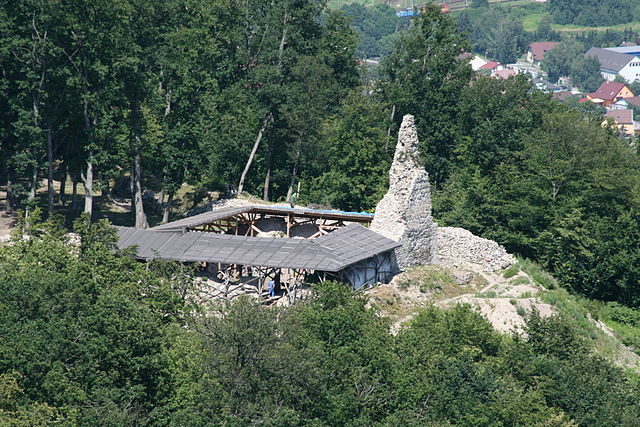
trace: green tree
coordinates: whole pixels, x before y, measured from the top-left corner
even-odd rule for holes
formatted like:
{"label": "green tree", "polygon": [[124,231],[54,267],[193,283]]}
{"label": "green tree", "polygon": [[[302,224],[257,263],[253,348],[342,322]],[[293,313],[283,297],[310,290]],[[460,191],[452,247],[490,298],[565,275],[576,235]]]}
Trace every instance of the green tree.
{"label": "green tree", "polygon": [[536,30],[534,34],[534,39],[537,41],[561,41],[560,33],[552,29],[551,24],[551,18],[549,15],[545,15],[540,21]]}
{"label": "green tree", "polygon": [[592,56],[586,57],[580,55],[571,62],[569,75],[573,84],[587,92],[594,92],[605,81],[600,71],[600,63],[598,59]]}
{"label": "green tree", "polygon": [[546,53],[542,67],[548,74],[550,81],[555,82],[561,77],[565,77],[570,75],[572,71],[572,65],[578,58],[583,56],[585,49],[583,44],[573,39],[562,40],[556,48]]}
{"label": "green tree", "polygon": [[341,108],[336,115],[329,118],[324,122],[320,138],[325,141],[327,149],[318,151],[314,161],[314,168],[308,171],[309,188],[303,192],[303,200],[347,210],[360,211],[373,209],[386,190],[387,184],[387,174],[395,144],[390,139],[380,125],[387,119],[381,104],[371,97],[362,97],[359,91],[354,91],[344,101]]}
{"label": "green tree", "polygon": [[159,275],[155,275],[128,255],[117,252],[115,230],[103,222],[88,226],[85,218],[77,228],[81,239],[79,247],[70,246],[61,232],[53,224],[35,225],[29,241],[16,240],[14,245],[0,249],[0,264],[3,274],[0,280],[2,312],[0,326],[4,337],[0,349],[2,372],[19,372],[18,383],[23,390],[26,401],[58,408],[65,419],[76,416],[79,424],[113,423],[120,424],[133,424],[140,420],[171,391],[166,386],[170,380],[163,352],[167,328],[183,313],[184,301],[172,291],[170,281]]}
{"label": "green tree", "polygon": [[416,118],[426,167],[436,185],[441,185],[448,175],[452,160],[453,141],[455,140],[455,124],[459,103],[450,101],[458,98],[470,79],[472,71],[467,62],[459,59],[460,55],[471,49],[468,40],[458,32],[452,17],[441,13],[437,6],[427,6],[415,21],[413,26],[399,41],[393,54],[386,59],[383,68],[384,81],[382,88],[383,95],[393,112],[391,121],[398,122],[404,114],[413,114]]}

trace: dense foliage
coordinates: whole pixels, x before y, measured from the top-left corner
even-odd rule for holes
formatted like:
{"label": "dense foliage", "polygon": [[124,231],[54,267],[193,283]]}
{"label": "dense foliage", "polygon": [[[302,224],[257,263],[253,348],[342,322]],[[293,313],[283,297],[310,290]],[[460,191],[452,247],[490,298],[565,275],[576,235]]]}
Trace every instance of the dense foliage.
{"label": "dense foliage", "polygon": [[584,44],[573,38],[566,38],[554,49],[545,54],[545,60],[542,66],[548,74],[550,81],[555,82],[561,77],[570,77],[573,85],[587,92],[594,92],[604,81],[600,71],[600,64],[596,57],[591,56],[585,57],[586,48]]}
{"label": "dense foliage", "polygon": [[[327,13],[322,2],[307,0],[244,1],[241,11],[229,1],[104,0],[80,1],[0,0],[0,174],[14,206],[26,209],[25,234],[0,249],[0,424],[5,425],[267,425],[633,425],[639,418],[640,391],[622,370],[595,356],[566,319],[556,316],[543,319],[533,312],[527,323],[528,338],[500,336],[477,314],[464,305],[445,311],[428,307],[396,335],[389,334],[389,323],[343,286],[331,282],[315,288],[315,297],[290,309],[266,308],[246,298],[200,310],[190,302],[194,284],[182,265],[137,262],[116,248],[116,234],[107,224],[84,217],[74,225],[80,241],[69,244],[55,215],[38,225],[35,192],[42,176],[63,181],[67,175],[85,188],[85,211],[91,213],[93,192],[124,191],[113,184],[128,178],[139,227],[146,222],[140,198],[144,186],[163,190],[166,214],[179,185],[188,181],[209,189],[244,188],[267,199],[288,198],[353,210],[371,210],[385,189],[395,130],[405,113],[416,115],[424,161],[433,181],[435,214],[441,224],[461,226],[506,245],[510,250],[545,263],[569,289],[592,297],[640,306],[640,253],[640,166],[636,150],[603,124],[599,115],[553,102],[522,77],[502,81],[475,77],[461,55],[472,47],[451,17],[430,6],[400,33],[375,86],[362,87],[354,58],[358,37],[341,13]],[[507,12],[492,12],[500,24],[489,30],[493,40],[484,47],[506,57],[521,49],[520,27],[509,23]],[[637,310],[611,303],[600,313],[627,328],[639,325]],[[58,201],[50,184],[48,206],[52,213]]]}
{"label": "dense foliage", "polygon": [[391,53],[393,46],[401,31],[409,25],[410,21],[406,18],[397,18],[395,9],[386,4],[381,4],[371,7],[366,7],[358,3],[352,3],[344,6],[340,9],[350,20],[352,28],[356,29],[361,37],[356,52],[357,56],[366,58],[373,57],[381,57],[386,56]]}
{"label": "dense foliage", "polygon": [[640,6],[633,0],[583,0],[579,1],[569,0],[550,0],[548,4],[550,12],[555,22],[559,24],[567,24],[587,26],[611,26],[629,22],[640,19]]}
{"label": "dense foliage", "polygon": [[[307,160],[325,149],[320,136],[324,119],[339,112],[340,103],[360,81],[354,55],[358,37],[343,15],[324,11],[324,2],[289,0],[244,2],[240,9],[229,1],[149,1],[131,0],[64,3],[35,0],[21,2],[0,1],[1,39],[0,129],[1,177],[6,183],[11,207],[30,208],[41,178],[46,175],[49,183],[49,212],[65,201],[63,184],[59,201],[54,199],[53,179],[64,182],[67,176],[84,187],[86,213],[92,212],[94,192],[117,190],[133,197],[138,227],[146,224],[141,197],[144,187],[162,191],[166,221],[176,191],[184,181],[206,186],[210,190],[245,189],[271,199],[288,197],[302,176],[316,165]],[[131,186],[114,186],[130,177]]]}
{"label": "dense foliage", "polygon": [[2,341],[0,345],[0,424],[33,425],[54,421],[67,425],[244,425],[255,423],[270,425],[348,425],[537,424],[554,425],[632,424],[638,417],[638,391],[618,368],[593,355],[568,322],[558,317],[541,319],[534,313],[528,321],[529,340],[501,336],[469,307],[459,306],[446,311],[428,307],[395,337],[388,332],[389,324],[344,285],[330,283],[317,287],[314,299],[286,309],[267,308],[247,299],[206,308],[207,315],[199,315],[183,296],[192,288],[179,267],[168,264],[141,264],[114,249],[114,233],[101,223],[89,227],[83,221],[77,225],[81,244],[68,246],[58,229],[50,225],[33,227],[31,238],[0,249],[0,292]]}
{"label": "dense foliage", "polygon": [[507,8],[483,7],[466,9],[459,14],[457,19],[458,27],[467,34],[473,43],[473,50],[478,53],[491,58],[505,64],[516,62],[519,57],[526,52],[528,44],[533,41],[545,41],[550,38],[546,33],[539,39],[533,34],[525,32],[522,22],[517,14]]}
{"label": "dense foliage", "polygon": [[531,91],[528,83],[521,79],[505,81],[479,79],[465,93],[460,142],[456,149],[458,161],[453,176],[437,194],[435,206],[436,215],[443,223],[459,225],[503,243],[509,250],[543,261],[567,285],[589,296],[607,300],[616,299],[632,305],[640,305],[637,269],[629,264],[634,262],[638,246],[635,233],[640,167],[637,153],[610,130],[602,127],[600,115],[588,115],[554,103],[544,95]]}

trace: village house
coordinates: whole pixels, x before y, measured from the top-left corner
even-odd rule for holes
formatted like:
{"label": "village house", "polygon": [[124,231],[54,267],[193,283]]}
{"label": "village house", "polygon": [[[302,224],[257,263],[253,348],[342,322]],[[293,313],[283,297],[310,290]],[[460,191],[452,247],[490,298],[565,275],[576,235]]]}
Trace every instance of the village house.
{"label": "village house", "polygon": [[520,74],[524,74],[528,75],[533,79],[546,79],[547,73],[539,67],[526,62],[519,61],[508,66],[515,70]]}
{"label": "village house", "polygon": [[617,109],[621,110],[634,108],[635,107],[640,107],[640,96],[635,96],[633,97],[620,99],[614,103],[611,107],[612,110]]}
{"label": "village house", "polygon": [[594,56],[600,61],[600,71],[605,80],[611,81],[615,80],[616,76],[620,76],[630,83],[640,79],[640,56],[632,53],[639,49],[637,47],[623,48],[599,48],[593,47],[586,52],[585,56]]}
{"label": "village house", "polygon": [[608,111],[605,115],[605,120],[612,119],[615,125],[618,129],[621,134],[628,136],[633,136],[636,132],[636,127],[635,123],[633,119],[633,110],[629,109],[624,110],[612,110]]}
{"label": "village house", "polygon": [[605,81],[595,92],[587,94],[586,98],[594,103],[602,105],[607,108],[611,107],[615,102],[621,99],[634,97],[633,93],[625,84],[611,81]]}
{"label": "village house", "polygon": [[558,46],[559,42],[534,42],[528,45],[527,62],[539,66],[542,62],[546,53],[551,50]]}
{"label": "village house", "polygon": [[496,70],[492,72],[491,76],[495,78],[503,79],[507,79],[510,77],[518,75],[518,71],[513,69],[503,69],[501,70]]}
{"label": "village house", "polygon": [[491,74],[496,71],[502,70],[506,69],[504,68],[506,67],[498,62],[492,61],[490,61],[485,64],[479,67],[478,71],[487,73]]}
{"label": "village house", "polygon": [[470,60],[470,64],[473,70],[474,71],[478,71],[480,68],[488,63],[488,61],[481,57],[477,55],[474,55],[472,59]]}

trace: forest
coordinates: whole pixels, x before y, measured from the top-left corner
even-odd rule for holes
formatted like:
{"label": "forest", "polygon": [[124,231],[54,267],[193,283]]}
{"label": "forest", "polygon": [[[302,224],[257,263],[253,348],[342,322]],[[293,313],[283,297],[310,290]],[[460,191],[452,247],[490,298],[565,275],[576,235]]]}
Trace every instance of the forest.
{"label": "forest", "polygon": [[[501,81],[474,75],[463,55],[474,47],[457,20],[431,6],[387,40],[390,46],[374,80],[358,63],[364,17],[354,29],[348,12],[335,11],[316,0],[162,0],[0,0],[0,186],[6,190],[8,211],[17,212],[21,229],[30,236],[0,248],[0,425],[40,425],[55,421],[67,425],[449,425],[632,425],[640,417],[638,377],[595,355],[566,318],[528,316],[528,339],[499,335],[467,306],[447,311],[427,309],[396,336],[388,334],[388,324],[361,298],[332,283],[317,288],[314,299],[288,310],[267,309],[242,298],[207,315],[187,298],[193,284],[186,266],[156,262],[142,265],[116,249],[114,230],[96,217],[101,204],[113,196],[131,201],[130,224],[142,228],[175,217],[179,189],[184,185],[229,196],[244,192],[261,198],[354,211],[371,211],[384,193],[398,126],[404,113],[416,116],[424,164],[430,175],[437,223],[461,227],[504,245],[512,253],[535,261],[555,275],[563,288],[587,298],[620,304],[634,320],[640,306],[640,165],[635,140],[624,140],[594,112],[559,103],[535,89],[524,76]],[[161,213],[151,212],[142,197],[153,190]],[[80,236],[77,248],[64,243],[70,228]]]}
{"label": "forest", "polygon": [[208,307],[209,314],[185,298],[194,285],[182,266],[158,261],[143,265],[117,250],[114,230],[103,220],[89,225],[86,215],[74,224],[80,239],[78,248],[69,247],[58,220],[34,224],[31,238],[0,249],[0,334],[0,424],[14,426],[57,425],[154,425],[165,426],[250,425],[289,426],[384,425],[546,425],[550,426],[633,425],[640,416],[640,388],[631,375],[592,353],[587,341],[568,320],[558,316],[542,318],[533,311],[527,321],[528,340],[499,334],[468,306],[458,306],[447,311],[428,307],[397,335],[388,334],[389,322],[343,285],[329,282],[315,288],[315,297],[288,309],[269,308],[243,297],[225,305]]}

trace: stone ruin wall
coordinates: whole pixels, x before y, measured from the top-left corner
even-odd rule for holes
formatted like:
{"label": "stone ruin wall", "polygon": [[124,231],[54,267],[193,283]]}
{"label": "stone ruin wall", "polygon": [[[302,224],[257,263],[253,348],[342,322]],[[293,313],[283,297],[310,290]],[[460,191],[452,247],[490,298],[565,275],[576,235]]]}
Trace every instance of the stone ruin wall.
{"label": "stone ruin wall", "polygon": [[371,225],[372,230],[384,236],[404,244],[396,252],[399,268],[405,268],[412,265],[433,263],[435,259],[437,236],[437,225],[433,221],[431,214],[431,206],[430,187],[428,173],[420,164],[418,138],[413,116],[407,115],[403,119],[399,134],[393,161],[389,173],[389,190],[376,207],[374,219]]}
{"label": "stone ruin wall", "polygon": [[413,265],[422,265],[439,263],[441,257],[444,264],[454,259],[462,260],[482,265],[485,271],[494,271],[507,267],[515,262],[515,258],[497,243],[474,235],[470,232],[461,228],[440,227],[433,221],[429,177],[420,161],[419,152],[419,142],[414,117],[410,115],[405,115],[400,128],[392,166],[389,171],[389,190],[376,207],[374,219],[371,225],[371,230],[403,244],[396,251],[399,266],[404,269]]}

